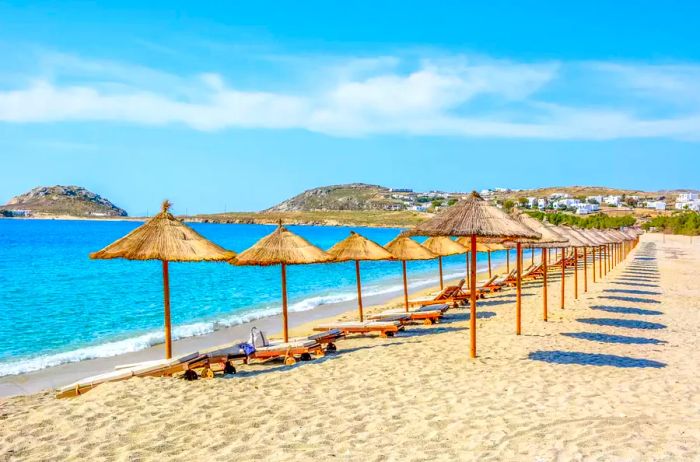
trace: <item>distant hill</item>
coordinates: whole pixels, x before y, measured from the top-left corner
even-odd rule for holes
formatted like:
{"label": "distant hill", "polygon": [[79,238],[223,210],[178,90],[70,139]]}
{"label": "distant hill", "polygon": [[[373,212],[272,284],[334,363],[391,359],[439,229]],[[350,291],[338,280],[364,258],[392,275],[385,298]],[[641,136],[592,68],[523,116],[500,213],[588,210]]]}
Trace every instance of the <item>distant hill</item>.
{"label": "distant hill", "polygon": [[101,196],[78,186],[58,186],[45,186],[37,187],[28,192],[12,198],[6,205],[0,206],[0,210],[5,210],[7,214],[35,216],[101,217],[127,217],[127,212]]}
{"label": "distant hill", "polygon": [[335,185],[320,187],[305,191],[262,212],[285,212],[308,211],[353,211],[386,210],[393,204],[400,203],[390,197],[390,189],[382,186],[359,183]]}

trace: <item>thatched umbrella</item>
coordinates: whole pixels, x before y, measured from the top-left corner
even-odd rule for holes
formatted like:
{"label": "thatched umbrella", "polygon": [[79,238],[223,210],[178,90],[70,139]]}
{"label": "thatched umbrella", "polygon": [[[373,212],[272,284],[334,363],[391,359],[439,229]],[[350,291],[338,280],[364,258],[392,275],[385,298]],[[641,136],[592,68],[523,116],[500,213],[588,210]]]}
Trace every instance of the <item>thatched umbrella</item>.
{"label": "thatched umbrella", "polygon": [[601,244],[599,255],[599,278],[602,279],[603,275],[607,273],[607,263],[608,245],[612,242],[608,236],[602,231],[597,229],[591,229],[590,232],[596,236]]}
{"label": "thatched umbrella", "polygon": [[91,259],[112,259],[121,258],[131,260],[160,260],[162,265],[164,297],[165,350],[167,359],[172,358],[172,345],[170,311],[169,262],[225,261],[235,258],[236,254],[221,247],[208,240],[191,228],[174,217],[169,211],[171,204],[168,200],[163,202],[161,211],[145,223],[118,240],[99,251],[90,254]]}
{"label": "thatched umbrella", "polygon": [[531,249],[532,254],[536,248],[541,248],[541,253],[543,276],[543,320],[548,321],[548,293],[547,295],[548,285],[547,281],[548,275],[546,249],[557,247],[568,243],[568,239],[557,232],[554,226],[545,222],[541,222],[527,214],[523,213],[517,213],[514,217],[522,223],[542,235],[539,241],[523,244]]}
{"label": "thatched umbrella", "polygon": [[251,247],[238,255],[233,264],[241,266],[247,265],[256,266],[264,266],[281,265],[283,322],[284,326],[284,342],[288,341],[287,285],[286,276],[286,265],[292,265],[320,263],[333,261],[334,257],[310,243],[305,239],[283,227],[280,220],[278,227],[271,233],[261,239]]}
{"label": "thatched umbrella", "polygon": [[444,289],[442,258],[445,256],[450,256],[465,253],[468,251],[465,247],[448,237],[440,236],[442,237],[429,237],[422,245],[428,249],[434,254],[438,256],[439,269],[440,289]]}
{"label": "thatched umbrella", "polygon": [[[533,231],[510,217],[503,211],[483,200],[475,191],[469,197],[446,209],[431,219],[416,226],[410,233],[414,235],[437,236],[470,236],[469,248],[471,253],[470,330],[470,354],[472,358],[476,356],[476,256],[477,239],[508,239],[512,240],[527,239],[539,239],[541,235]],[[518,274],[517,283],[518,294],[520,292],[520,274]],[[517,301],[517,306],[521,305],[519,295]]]}
{"label": "thatched umbrella", "polygon": [[359,316],[360,314],[360,321],[364,321],[360,272],[360,260],[366,261],[387,260],[393,259],[392,255],[380,245],[351,230],[349,237],[337,243],[326,252],[330,255],[333,256],[336,262],[354,261],[355,263]]}
{"label": "thatched umbrella", "polygon": [[407,312],[409,310],[406,262],[408,260],[426,260],[436,258],[435,254],[417,242],[404,235],[400,235],[384,246],[396,260],[400,260],[402,264],[405,308]]}
{"label": "thatched umbrella", "polygon": [[[593,247],[597,244],[589,236],[580,229],[572,228],[571,230],[581,242],[587,245],[583,247],[583,273],[584,289],[584,293],[588,291],[588,267],[587,262],[588,258],[587,249],[589,247],[595,248]],[[578,261],[576,267],[578,271]]]}
{"label": "thatched umbrella", "polygon": [[[506,248],[502,243],[490,241],[486,242],[477,241],[476,249],[477,253],[487,253],[487,259],[488,277],[491,279],[492,275],[491,256],[491,252],[497,250],[502,250]],[[468,250],[466,255],[467,261],[467,278],[469,279],[470,270],[469,269],[470,255],[469,251],[470,243],[470,236],[462,236],[457,239],[457,243],[458,243]],[[471,288],[471,284],[468,284],[467,288]]]}
{"label": "thatched umbrella", "polygon": [[[575,298],[578,299],[578,249],[586,246],[569,226],[558,226],[556,231],[568,239],[569,247],[572,247],[574,251],[574,280]],[[561,294],[561,308],[563,309],[565,305],[565,290],[566,262],[564,253],[562,250],[562,271]]]}
{"label": "thatched umbrella", "polygon": [[[589,229],[582,229],[577,231],[581,232],[592,244],[591,250],[592,252],[592,256],[591,260],[592,264],[592,277],[594,284],[596,281],[596,270],[595,266],[596,262],[596,248],[600,249],[604,243],[593,230]],[[584,258],[584,276],[587,271],[586,261]],[[587,280],[587,276],[585,279]]]}

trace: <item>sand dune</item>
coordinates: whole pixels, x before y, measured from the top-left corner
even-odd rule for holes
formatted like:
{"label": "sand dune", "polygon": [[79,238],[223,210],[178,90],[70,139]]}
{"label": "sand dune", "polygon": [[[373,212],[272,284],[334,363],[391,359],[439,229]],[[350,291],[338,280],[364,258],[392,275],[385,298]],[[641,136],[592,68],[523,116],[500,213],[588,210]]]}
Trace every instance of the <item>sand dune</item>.
{"label": "sand dune", "polygon": [[278,363],[245,367],[234,377],[192,382],[163,378],[145,378],[104,385],[77,399],[57,400],[50,393],[6,399],[0,403],[0,460],[95,459],[126,460],[346,460],[350,461],[461,460],[696,460],[700,457],[700,358],[698,337],[700,330],[699,245],[691,246],[687,240],[645,236],[635,252],[600,283],[589,283],[589,292],[573,301],[572,277],[567,278],[567,309],[559,310],[559,278],[552,275],[549,323],[541,321],[541,283],[527,284],[524,289],[523,335],[515,336],[514,290],[495,295],[480,304],[478,325],[479,359],[468,359],[468,309],[452,310],[444,323],[434,326],[412,326],[404,335],[391,339],[355,338],[340,342],[337,354],[289,368]]}

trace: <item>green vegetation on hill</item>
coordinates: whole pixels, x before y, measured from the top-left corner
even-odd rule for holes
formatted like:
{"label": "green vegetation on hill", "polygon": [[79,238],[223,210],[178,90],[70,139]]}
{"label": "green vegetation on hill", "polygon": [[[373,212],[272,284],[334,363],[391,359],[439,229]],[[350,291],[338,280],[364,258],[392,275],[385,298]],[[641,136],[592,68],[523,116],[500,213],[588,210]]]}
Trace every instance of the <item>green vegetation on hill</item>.
{"label": "green vegetation on hill", "polygon": [[686,235],[695,236],[700,234],[700,213],[691,211],[676,213],[670,216],[659,216],[655,217],[648,222],[643,224],[642,227],[647,230],[653,228],[666,233]]}
{"label": "green vegetation on hill", "polygon": [[583,217],[559,212],[551,213],[546,213],[538,211],[527,211],[528,214],[541,221],[546,217],[549,222],[555,225],[565,224],[582,228],[593,228],[602,229],[626,227],[632,226],[636,223],[636,219],[633,215],[617,216],[609,216],[603,213]]}

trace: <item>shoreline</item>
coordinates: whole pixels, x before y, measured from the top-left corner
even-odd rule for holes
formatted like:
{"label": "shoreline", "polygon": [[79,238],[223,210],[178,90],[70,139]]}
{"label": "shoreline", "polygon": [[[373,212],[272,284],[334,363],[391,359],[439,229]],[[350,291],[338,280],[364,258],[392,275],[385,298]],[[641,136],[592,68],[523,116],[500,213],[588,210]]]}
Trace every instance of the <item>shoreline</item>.
{"label": "shoreline", "polygon": [[[160,343],[137,351],[122,353],[116,355],[82,360],[48,367],[33,371],[10,375],[0,376],[0,398],[33,394],[63,386],[86,377],[110,371],[117,365],[159,359],[164,356],[164,345]],[[252,327],[256,327],[268,333],[269,337],[273,338],[281,336],[282,314],[277,314],[231,326],[222,328],[206,334],[181,338],[173,341],[173,355],[180,355],[238,341],[246,341]],[[289,332],[294,336],[311,335],[313,324],[341,319],[346,320],[353,320],[357,318],[357,300],[353,300],[324,304],[305,311],[289,312]],[[381,310],[400,306],[403,302],[402,289],[390,292],[363,297],[366,314]],[[409,288],[409,296],[419,296],[438,291],[439,285],[431,285],[427,287]],[[493,274],[504,272],[506,265],[496,260],[492,267]],[[487,273],[486,264],[478,270],[478,281]],[[458,282],[459,278],[445,280],[446,285]]]}

